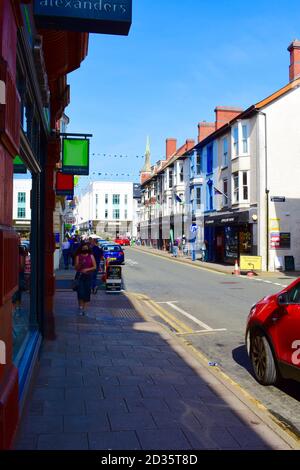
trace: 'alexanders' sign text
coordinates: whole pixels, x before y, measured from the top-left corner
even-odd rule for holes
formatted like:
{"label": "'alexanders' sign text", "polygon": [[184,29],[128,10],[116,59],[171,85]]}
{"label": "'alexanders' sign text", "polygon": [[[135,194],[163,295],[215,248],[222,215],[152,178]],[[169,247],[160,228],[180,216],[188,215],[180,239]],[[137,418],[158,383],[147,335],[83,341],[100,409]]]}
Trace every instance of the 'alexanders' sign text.
{"label": "'alexanders' sign text", "polygon": [[128,35],[132,20],[132,0],[91,0],[87,1],[81,0],[34,0],[34,13],[36,21],[38,27],[42,28],[58,30],[68,30],[82,32],[89,32],[118,35]]}

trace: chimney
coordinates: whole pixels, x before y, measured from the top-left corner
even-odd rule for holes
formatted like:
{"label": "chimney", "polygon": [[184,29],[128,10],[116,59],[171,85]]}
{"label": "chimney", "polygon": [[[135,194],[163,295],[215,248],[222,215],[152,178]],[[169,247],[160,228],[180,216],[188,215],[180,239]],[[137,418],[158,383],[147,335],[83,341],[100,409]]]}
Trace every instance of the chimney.
{"label": "chimney", "polygon": [[290,57],[289,76],[290,82],[300,77],[300,42],[299,40],[295,40],[289,45],[288,50],[290,53]]}
{"label": "chimney", "polygon": [[151,172],[146,172],[142,171],[141,173],[140,171],[140,184],[142,185],[145,181],[151,177]]}
{"label": "chimney", "polygon": [[177,139],[171,138],[167,138],[166,141],[166,159],[169,160],[172,155],[176,153],[177,143]]}
{"label": "chimney", "polygon": [[233,119],[237,117],[243,110],[243,109],[235,107],[218,106],[215,108],[216,120],[216,130],[220,128],[224,125],[231,121]]}
{"label": "chimney", "polygon": [[195,141],[192,139],[187,139],[185,145],[185,150],[186,152],[193,148],[195,145]]}
{"label": "chimney", "polygon": [[198,124],[198,143],[200,143],[202,141],[216,130],[216,124],[214,123],[209,123],[205,121],[203,121]]}

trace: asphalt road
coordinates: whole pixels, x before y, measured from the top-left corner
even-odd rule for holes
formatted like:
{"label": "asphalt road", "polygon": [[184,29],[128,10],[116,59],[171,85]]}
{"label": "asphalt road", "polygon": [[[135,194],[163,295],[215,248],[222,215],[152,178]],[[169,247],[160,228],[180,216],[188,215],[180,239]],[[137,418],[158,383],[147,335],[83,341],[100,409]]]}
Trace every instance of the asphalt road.
{"label": "asphalt road", "polygon": [[123,271],[125,286],[126,290],[147,295],[178,319],[192,329],[193,333],[186,336],[190,342],[208,357],[209,361],[215,362],[232,378],[277,416],[293,426],[300,432],[300,384],[291,381],[284,384],[280,389],[276,387],[264,387],[258,384],[252,376],[249,362],[244,343],[244,335],[247,316],[252,305],[264,296],[278,292],[282,288],[272,283],[261,282],[247,278],[224,275],[187,265],[126,247],[125,264]]}

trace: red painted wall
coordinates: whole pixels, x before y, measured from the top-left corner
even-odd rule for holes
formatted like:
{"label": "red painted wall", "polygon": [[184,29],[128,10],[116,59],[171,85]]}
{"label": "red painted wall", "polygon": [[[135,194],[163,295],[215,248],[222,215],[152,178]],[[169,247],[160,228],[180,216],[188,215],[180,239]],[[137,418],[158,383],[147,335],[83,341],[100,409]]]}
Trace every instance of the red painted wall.
{"label": "red painted wall", "polygon": [[1,0],[0,5],[0,79],[5,92],[0,103],[0,340],[5,343],[6,351],[5,364],[0,364],[0,449],[8,449],[11,444],[18,420],[18,373],[12,362],[12,306],[11,297],[17,288],[18,280],[18,248],[17,237],[12,228],[13,174],[13,158],[19,151],[20,101],[16,86],[16,62],[17,28],[11,2],[7,0]]}

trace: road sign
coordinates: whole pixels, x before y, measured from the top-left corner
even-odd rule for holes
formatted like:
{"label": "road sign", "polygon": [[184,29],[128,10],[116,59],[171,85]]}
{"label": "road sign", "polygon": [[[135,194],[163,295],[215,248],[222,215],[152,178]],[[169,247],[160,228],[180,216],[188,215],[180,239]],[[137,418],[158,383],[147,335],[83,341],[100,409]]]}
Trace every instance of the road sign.
{"label": "road sign", "polygon": [[286,198],[282,196],[271,196],[271,201],[274,202],[285,202]]}
{"label": "road sign", "polygon": [[198,229],[198,225],[196,224],[191,224],[190,229],[190,230],[192,233],[196,233]]}

